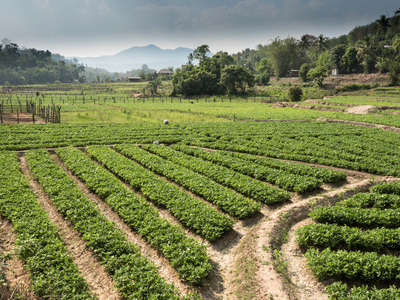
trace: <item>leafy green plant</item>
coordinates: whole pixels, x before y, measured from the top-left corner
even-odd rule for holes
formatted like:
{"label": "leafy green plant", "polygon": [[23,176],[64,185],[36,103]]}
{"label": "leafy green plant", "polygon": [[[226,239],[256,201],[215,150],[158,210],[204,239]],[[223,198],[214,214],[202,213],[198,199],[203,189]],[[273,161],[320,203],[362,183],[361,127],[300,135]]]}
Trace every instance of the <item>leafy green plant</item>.
{"label": "leafy green plant", "polygon": [[177,218],[184,224],[211,241],[218,239],[226,232],[232,228],[234,221],[226,215],[219,212],[202,201],[191,196],[174,185],[166,181],[161,179],[155,174],[129,159],[119,154],[107,146],[90,146],[85,149],[90,155],[105,166],[112,172],[128,183],[134,188],[142,192],[145,197],[154,202],[165,207]]}
{"label": "leafy green plant", "polygon": [[144,198],[137,195],[124,186],[116,177],[106,170],[101,168],[81,151],[74,148],[58,148],[56,152],[72,172],[85,182],[86,185],[97,194],[119,214],[126,224],[136,231],[151,245],[162,253],[171,263],[171,264],[182,278],[194,284],[200,284],[211,271],[211,265],[205,247],[195,240],[187,237],[185,233],[181,227],[174,225],[161,217],[155,208],[148,203]]}
{"label": "leafy green plant", "polygon": [[[34,291],[38,297],[64,299],[98,299],[95,295],[88,291],[88,284],[81,275],[60,238],[58,234],[57,229],[39,203],[30,188],[27,180],[21,172],[16,153],[2,151],[0,155],[0,203],[0,213],[13,223],[13,229],[17,237],[16,244],[17,248],[16,252],[25,263],[26,268],[30,274]],[[2,255],[2,269],[9,257]],[[0,279],[3,283],[7,280],[2,270]]]}
{"label": "leafy green plant", "polygon": [[323,181],[310,176],[293,174],[284,170],[277,168],[272,168],[260,165],[241,158],[240,156],[233,156],[225,155],[225,153],[218,151],[209,151],[202,149],[180,145],[172,145],[171,148],[181,151],[187,154],[195,156],[235,171],[252,177],[261,180],[269,182],[287,190],[301,193],[318,189]]}
{"label": "leafy green plant", "polygon": [[[164,279],[158,274],[156,265],[141,255],[138,246],[128,242],[124,233],[116,228],[116,224],[108,220],[99,210],[80,190],[72,178],[67,175],[62,168],[53,161],[49,153],[44,150],[30,150],[26,154],[31,170],[62,215],[74,225],[75,229],[79,231],[87,246],[102,263],[107,271],[113,277],[116,287],[123,297],[129,297],[143,299],[151,297],[155,299],[176,298],[180,297],[175,287],[166,283]],[[54,279],[57,274],[53,270],[49,278]],[[28,243],[25,248],[29,251],[31,245]],[[46,256],[47,260],[52,256]],[[32,225],[29,219],[30,227]],[[42,267],[47,265],[43,263]]]}
{"label": "leafy green plant", "polygon": [[116,145],[115,149],[128,157],[133,159],[145,167],[177,183],[200,196],[219,207],[231,215],[240,218],[245,218],[255,213],[261,209],[261,205],[233,191],[218,184],[207,177],[194,172],[186,168],[163,159],[155,155],[141,149],[135,145]]}
{"label": "leafy green plant", "polygon": [[171,161],[180,165],[182,165],[194,171],[211,178],[217,182],[233,189],[251,198],[268,204],[279,203],[289,199],[290,195],[289,193],[280,189],[272,187],[262,182],[258,182],[247,176],[241,174],[223,166],[219,166],[199,158],[188,155],[176,150],[178,146],[173,146],[172,149],[165,147],[158,147],[151,145],[142,145],[143,149],[147,150]]}

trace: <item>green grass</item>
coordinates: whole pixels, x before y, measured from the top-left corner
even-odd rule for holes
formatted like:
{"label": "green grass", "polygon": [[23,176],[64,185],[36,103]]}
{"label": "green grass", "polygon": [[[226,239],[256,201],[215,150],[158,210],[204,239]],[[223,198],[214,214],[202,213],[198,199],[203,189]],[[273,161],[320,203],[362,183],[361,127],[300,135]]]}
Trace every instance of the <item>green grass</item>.
{"label": "green grass", "polygon": [[[290,85],[272,85],[256,88],[258,94],[231,98],[218,96],[208,96],[194,97],[190,99],[178,97],[172,98],[166,96],[172,88],[172,82],[163,82],[163,88],[159,97],[133,98],[133,94],[141,93],[147,83],[108,83],[21,86],[13,88],[12,94],[0,94],[0,103],[9,104],[11,100],[14,105],[20,102],[23,106],[26,100],[41,103],[45,106],[54,104],[61,107],[61,123],[123,123],[160,122],[166,119],[172,122],[223,122],[233,120],[302,120],[313,121],[321,117],[325,118],[364,122],[400,127],[400,121],[398,116],[384,112],[377,114],[364,115],[348,114],[344,112],[322,111],[312,109],[286,108],[275,108],[269,101],[287,101],[287,91]],[[391,101],[398,99],[400,94],[400,87],[380,87],[374,90],[346,92],[346,96],[336,96],[322,101],[338,105],[316,105],[331,108],[345,108],[347,104],[357,105],[400,106],[398,102],[384,102],[376,100]],[[302,87],[307,99],[322,99],[325,95],[330,95],[331,91],[306,85]],[[300,102],[299,104],[311,106],[316,104]],[[35,96],[38,91],[40,96]]]}

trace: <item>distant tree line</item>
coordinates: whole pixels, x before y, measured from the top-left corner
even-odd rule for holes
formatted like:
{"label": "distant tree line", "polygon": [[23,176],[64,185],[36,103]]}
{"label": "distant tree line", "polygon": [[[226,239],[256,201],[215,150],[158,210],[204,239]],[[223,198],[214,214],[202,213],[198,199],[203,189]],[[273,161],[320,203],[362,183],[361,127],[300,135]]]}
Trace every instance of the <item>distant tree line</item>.
{"label": "distant tree line", "polygon": [[[189,95],[212,94],[236,94],[244,92],[256,84],[265,85],[269,82],[271,76],[281,77],[292,76],[299,76],[304,82],[312,81],[321,86],[323,85],[323,80],[334,70],[339,74],[365,73],[380,72],[389,74],[392,85],[398,85],[400,81],[400,8],[391,18],[384,15],[371,24],[356,27],[348,34],[333,38],[328,38],[322,35],[316,36],[309,34],[304,34],[299,40],[292,37],[282,39],[278,37],[266,45],[259,44],[255,49],[246,49],[230,56],[225,52],[219,52],[211,57],[207,44],[200,46],[188,57],[188,63],[175,71],[173,78],[173,94]],[[198,61],[198,65],[194,65],[194,61]]]}
{"label": "distant tree line", "polygon": [[84,71],[84,67],[61,60],[53,59],[50,51],[46,51],[38,50],[33,48],[29,49],[21,48],[16,44],[5,38],[0,45],[0,85],[15,84],[13,85],[26,84],[39,84],[60,82],[61,83],[68,83],[78,81],[83,83],[84,79],[81,75]]}
{"label": "distant tree line", "polygon": [[235,64],[245,66],[256,74],[268,73],[277,77],[284,77],[299,72],[299,77],[305,81],[312,80],[321,85],[323,79],[335,69],[341,74],[382,72],[389,74],[393,84],[399,84],[400,62],[400,8],[390,18],[382,14],[379,19],[365,26],[357,26],[348,34],[333,38],[328,38],[321,35],[317,36],[305,34],[298,40],[292,37],[288,37],[284,39],[278,38],[265,45],[259,44],[256,49],[247,49],[232,55]]}

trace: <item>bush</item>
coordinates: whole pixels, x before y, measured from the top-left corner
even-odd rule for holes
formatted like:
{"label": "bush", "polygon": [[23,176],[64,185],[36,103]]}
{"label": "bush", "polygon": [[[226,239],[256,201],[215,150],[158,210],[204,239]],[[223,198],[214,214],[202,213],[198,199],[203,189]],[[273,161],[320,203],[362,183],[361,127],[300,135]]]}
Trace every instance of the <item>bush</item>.
{"label": "bush", "polygon": [[303,96],[303,92],[301,88],[298,86],[294,86],[289,88],[288,93],[289,100],[292,102],[297,102],[301,101]]}

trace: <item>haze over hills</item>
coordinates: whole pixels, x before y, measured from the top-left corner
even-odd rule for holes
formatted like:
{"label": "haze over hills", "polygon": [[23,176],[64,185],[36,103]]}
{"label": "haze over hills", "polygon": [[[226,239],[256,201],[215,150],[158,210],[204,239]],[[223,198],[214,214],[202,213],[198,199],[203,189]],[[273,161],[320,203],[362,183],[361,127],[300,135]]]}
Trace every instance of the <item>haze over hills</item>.
{"label": "haze over hills", "polygon": [[106,69],[110,72],[125,72],[134,69],[140,69],[144,63],[150,68],[158,70],[159,69],[171,67],[177,68],[188,62],[188,55],[194,51],[194,49],[180,47],[175,49],[162,49],[152,44],[145,46],[140,46],[132,47],[116,54],[97,57],[87,57],[83,58],[79,57],[72,57],[78,59],[79,63],[86,65],[90,67]]}

